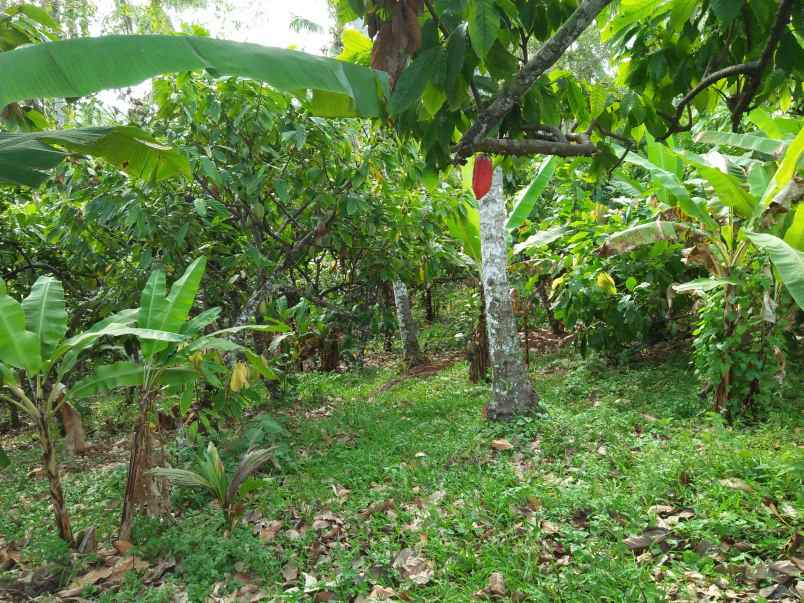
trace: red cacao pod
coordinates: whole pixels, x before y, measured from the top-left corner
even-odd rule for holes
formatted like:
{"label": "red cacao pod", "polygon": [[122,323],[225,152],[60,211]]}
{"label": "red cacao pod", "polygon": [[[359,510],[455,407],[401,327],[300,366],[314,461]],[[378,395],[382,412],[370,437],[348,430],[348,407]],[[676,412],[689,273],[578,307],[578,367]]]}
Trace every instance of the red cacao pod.
{"label": "red cacao pod", "polygon": [[472,186],[475,197],[479,200],[485,196],[491,188],[492,180],[493,167],[491,159],[488,155],[480,155],[475,158],[474,166]]}

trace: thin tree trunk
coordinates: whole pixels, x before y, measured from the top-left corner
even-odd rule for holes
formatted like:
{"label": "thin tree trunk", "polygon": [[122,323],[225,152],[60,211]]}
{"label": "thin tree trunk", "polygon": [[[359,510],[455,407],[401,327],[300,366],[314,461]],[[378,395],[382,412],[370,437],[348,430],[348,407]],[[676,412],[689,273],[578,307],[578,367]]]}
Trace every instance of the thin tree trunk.
{"label": "thin tree trunk", "polygon": [[434,322],[436,318],[435,308],[433,302],[432,287],[429,283],[425,285],[423,292],[423,297],[425,313],[425,319],[430,325]]}
{"label": "thin tree trunk", "polygon": [[485,305],[485,298],[482,285],[481,283],[480,290],[480,311],[474,332],[468,346],[469,376],[470,383],[478,383],[482,380],[486,380],[490,363],[488,337],[486,322]]}
{"label": "thin tree trunk", "polygon": [[539,281],[536,286],[536,291],[549,323],[552,331],[554,335],[563,335],[563,328],[560,322],[556,319],[550,304],[544,281]]}
{"label": "thin tree trunk", "polygon": [[340,363],[340,353],[338,335],[338,331],[333,331],[326,335],[321,342],[319,351],[321,368],[322,372],[334,372],[338,370]]}
{"label": "thin tree trunk", "polygon": [[80,413],[73,408],[67,401],[61,403],[60,409],[64,427],[65,435],[65,443],[68,450],[73,454],[84,454],[89,448],[86,442],[86,438]]}
{"label": "thin tree trunk", "polygon": [[[390,316],[384,308],[383,313],[383,326],[384,346],[383,344],[384,351],[390,353],[393,348],[393,334],[392,321],[390,320]],[[390,282],[384,281],[381,286],[385,306],[389,308],[394,306],[393,290]]]}
{"label": "thin tree trunk", "polygon": [[40,411],[36,421],[43,453],[42,463],[48,479],[56,526],[60,537],[71,546],[75,544],[68,512],[66,507],[57,458],[50,428],[49,419],[46,414]]}
{"label": "thin tree trunk", "polygon": [[164,504],[160,499],[162,495],[159,487],[161,482],[148,475],[148,471],[156,466],[155,457],[154,440],[150,425],[150,417],[152,413],[156,393],[151,391],[143,392],[140,404],[140,411],[133,439],[128,470],[126,487],[124,496],[119,535],[120,540],[130,540],[133,520],[137,506],[144,506],[150,511],[154,511]]}
{"label": "thin tree trunk", "polygon": [[538,408],[538,398],[530,382],[524,365],[514,317],[507,272],[506,210],[503,194],[502,172],[499,168],[494,171],[491,190],[480,202],[480,224],[482,267],[482,278],[485,295],[486,319],[492,369],[492,384],[493,398],[486,410],[487,417],[493,420],[507,419],[517,415],[529,413]]}
{"label": "thin tree trunk", "polygon": [[412,316],[409,293],[405,284],[400,280],[394,280],[393,286],[397,315],[399,325],[400,335],[402,341],[404,362],[409,368],[420,364],[424,361],[419,345],[417,335],[417,326]]}

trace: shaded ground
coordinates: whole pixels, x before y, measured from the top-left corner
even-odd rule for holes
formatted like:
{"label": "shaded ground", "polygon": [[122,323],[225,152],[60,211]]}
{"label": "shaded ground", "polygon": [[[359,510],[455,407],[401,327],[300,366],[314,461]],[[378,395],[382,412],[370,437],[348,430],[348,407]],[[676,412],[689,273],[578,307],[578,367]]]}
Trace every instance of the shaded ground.
{"label": "shaded ground", "polygon": [[[135,560],[102,554],[95,569],[110,575],[80,590],[81,599],[106,601],[251,600],[304,601],[351,600],[467,601],[479,596],[520,601],[664,601],[797,600],[801,590],[804,453],[802,448],[801,383],[792,383],[787,398],[763,424],[735,429],[702,412],[693,377],[682,358],[648,359],[637,369],[616,369],[559,354],[532,359],[532,373],[550,416],[491,426],[480,416],[489,388],[467,384],[465,363],[459,362],[426,378],[412,377],[383,389],[395,376],[391,368],[339,375],[305,375],[298,400],[272,412],[290,433],[282,473],[266,476],[248,506],[252,510],[230,538],[224,538],[221,515],[203,494],[183,491],[174,496],[175,519],[140,522],[135,533]],[[0,492],[0,548],[15,556],[4,579],[30,579],[33,568],[65,561],[68,555],[52,535],[44,480],[26,477],[35,465],[36,453],[30,434],[13,442],[15,467],[3,474]],[[101,548],[108,549],[117,517],[126,450],[110,448],[87,468],[83,459],[65,478],[68,501],[78,529],[96,525]],[[93,568],[91,555],[57,579],[66,585]]]}

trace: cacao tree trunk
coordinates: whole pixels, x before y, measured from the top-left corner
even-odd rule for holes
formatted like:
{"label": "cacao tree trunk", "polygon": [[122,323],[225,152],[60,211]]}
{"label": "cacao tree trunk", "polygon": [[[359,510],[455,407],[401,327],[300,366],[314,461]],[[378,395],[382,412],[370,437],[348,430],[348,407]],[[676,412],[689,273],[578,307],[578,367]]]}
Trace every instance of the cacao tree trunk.
{"label": "cacao tree trunk", "polygon": [[485,298],[482,285],[480,287],[480,309],[477,323],[471,339],[468,346],[469,378],[470,382],[474,383],[478,383],[482,380],[486,380],[490,363],[488,337],[486,322],[485,305]]}
{"label": "cacao tree trunk", "polygon": [[335,331],[327,334],[321,342],[319,351],[321,370],[325,372],[334,372],[338,370],[340,363],[338,333]]}
{"label": "cacao tree trunk", "polygon": [[[383,312],[383,334],[384,340],[383,347],[384,351],[390,353],[393,348],[393,333],[392,322],[390,319],[390,310],[387,315],[385,309]],[[382,285],[382,293],[386,308],[390,308],[394,306],[393,291],[390,282],[386,281]]]}
{"label": "cacao tree trunk", "polygon": [[424,306],[425,312],[425,319],[430,325],[435,321],[436,317],[435,307],[433,302],[432,287],[430,284],[426,284],[424,288],[423,295]]}
{"label": "cacao tree trunk", "polygon": [[544,310],[551,328],[552,333],[555,335],[563,335],[563,328],[560,322],[556,319],[550,304],[548,295],[546,289],[545,281],[539,281],[536,286],[536,291],[540,302]]}
{"label": "cacao tree trunk", "polygon": [[75,544],[68,512],[66,506],[61,481],[61,477],[50,427],[49,419],[46,414],[40,411],[37,418],[38,433],[43,452],[42,462],[48,479],[56,526],[60,538],[71,546]]}
{"label": "cacao tree trunk", "polygon": [[480,201],[480,226],[482,266],[481,270],[485,298],[486,320],[492,371],[492,386],[493,398],[486,408],[487,418],[494,420],[501,420],[532,412],[538,408],[538,398],[530,382],[524,364],[514,316],[507,271],[506,210],[503,193],[502,171],[498,168],[494,171],[491,189]]}
{"label": "cacao tree trunk", "polygon": [[423,357],[419,345],[417,335],[417,326],[412,316],[409,293],[405,284],[400,280],[394,280],[393,286],[396,308],[401,340],[402,340],[404,361],[407,367],[417,366],[423,362]]}

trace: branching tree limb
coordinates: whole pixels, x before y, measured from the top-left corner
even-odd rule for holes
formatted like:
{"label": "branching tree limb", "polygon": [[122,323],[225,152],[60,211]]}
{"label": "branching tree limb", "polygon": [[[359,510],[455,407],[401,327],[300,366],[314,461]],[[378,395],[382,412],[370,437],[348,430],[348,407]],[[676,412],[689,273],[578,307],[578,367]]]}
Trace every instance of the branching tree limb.
{"label": "branching tree limb", "polygon": [[781,0],[771,32],[762,54],[756,66],[738,98],[732,111],[732,129],[736,132],[739,128],[742,115],[747,111],[754,96],[759,89],[763,75],[771,62],[775,50],[791,17],[793,0]]}
{"label": "branching tree limb", "polygon": [[454,149],[454,162],[462,163],[475,152],[477,143],[483,140],[487,135],[511,110],[542,74],[555,64],[570,46],[591,23],[598,14],[609,4],[612,0],[585,0],[559,29],[534,55],[512,80],[507,82],[491,103],[481,111],[473,125],[468,129]]}
{"label": "branching tree limb", "polygon": [[670,120],[668,131],[661,139],[665,139],[674,133],[685,130],[680,121],[684,112],[699,93],[723,79],[739,75],[751,75],[741,93],[734,102],[732,109],[732,129],[737,131],[742,116],[749,108],[750,103],[760,86],[763,75],[771,61],[772,57],[786,26],[790,19],[792,10],[793,0],[781,0],[771,32],[762,54],[758,60],[732,65],[716,71],[706,76],[691,90],[682,98]]}

